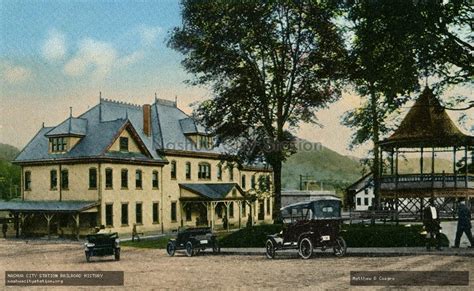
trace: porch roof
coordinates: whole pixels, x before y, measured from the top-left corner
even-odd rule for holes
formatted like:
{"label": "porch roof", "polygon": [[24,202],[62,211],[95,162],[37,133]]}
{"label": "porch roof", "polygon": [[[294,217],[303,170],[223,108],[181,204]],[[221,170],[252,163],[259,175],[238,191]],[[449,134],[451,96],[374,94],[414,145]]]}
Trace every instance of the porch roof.
{"label": "porch roof", "polygon": [[234,188],[238,190],[243,197],[244,195],[243,191],[238,184],[234,183],[180,183],[179,186],[183,189],[187,190],[200,196],[208,200],[223,200]]}
{"label": "porch roof", "polygon": [[25,212],[42,212],[65,213],[75,213],[84,211],[92,208],[100,204],[96,201],[29,201],[15,200],[13,201],[0,201],[0,211]]}

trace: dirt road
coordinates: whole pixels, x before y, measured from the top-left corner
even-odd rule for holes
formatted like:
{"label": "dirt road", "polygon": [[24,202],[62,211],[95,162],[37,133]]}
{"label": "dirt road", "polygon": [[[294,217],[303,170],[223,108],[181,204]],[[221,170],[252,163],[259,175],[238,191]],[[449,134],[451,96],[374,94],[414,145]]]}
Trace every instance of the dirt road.
{"label": "dirt road", "polygon": [[[374,271],[381,270],[391,271],[400,270],[453,270],[463,271],[470,270],[470,286],[473,287],[474,271],[474,258],[470,257],[428,255],[424,256],[389,257],[385,258],[375,257],[348,257],[339,259],[327,254],[319,254],[315,258],[304,261],[295,256],[286,256],[270,261],[263,256],[216,255],[206,254],[190,258],[178,253],[175,257],[168,257],[164,250],[123,248],[121,262],[112,261],[112,257],[94,259],[94,262],[86,263],[81,244],[48,243],[0,240],[0,289],[5,288],[5,271],[108,271],[113,270],[125,272],[125,286],[118,289],[191,289],[195,290],[208,289],[255,289],[253,288],[292,290],[297,289],[341,289],[352,288],[349,284],[349,272],[360,270]],[[445,290],[446,288],[425,287],[426,290],[438,289]],[[361,291],[368,288],[358,287]],[[469,290],[469,287],[462,288],[455,288]]]}

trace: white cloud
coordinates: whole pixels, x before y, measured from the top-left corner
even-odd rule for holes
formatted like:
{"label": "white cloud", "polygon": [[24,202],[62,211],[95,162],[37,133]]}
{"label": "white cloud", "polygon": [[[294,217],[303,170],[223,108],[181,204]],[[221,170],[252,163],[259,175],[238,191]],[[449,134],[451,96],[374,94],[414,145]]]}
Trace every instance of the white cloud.
{"label": "white cloud", "polygon": [[67,50],[66,45],[66,40],[64,34],[56,30],[52,30],[48,32],[48,36],[44,42],[42,47],[42,51],[43,57],[49,60],[62,60],[65,56]]}
{"label": "white cloud", "polygon": [[145,55],[144,51],[140,50],[139,50],[123,57],[118,60],[116,66],[119,67],[125,67],[129,65],[133,64],[141,60],[145,57]]}
{"label": "white cloud", "polygon": [[64,72],[68,75],[73,76],[81,76],[91,71],[94,77],[101,79],[107,76],[111,71],[117,59],[117,53],[114,47],[110,43],[98,41],[93,39],[88,38],[81,41],[79,45],[79,48],[75,56],[67,62],[64,68]]}
{"label": "white cloud", "polygon": [[149,46],[153,44],[157,39],[159,35],[163,32],[162,28],[158,26],[151,26],[141,25],[138,29],[138,33],[141,39],[142,45],[145,46]]}
{"label": "white cloud", "polygon": [[30,69],[26,68],[27,67],[17,66],[5,65],[3,70],[2,77],[5,81],[12,84],[15,83],[20,83],[26,81],[32,77],[32,73]]}

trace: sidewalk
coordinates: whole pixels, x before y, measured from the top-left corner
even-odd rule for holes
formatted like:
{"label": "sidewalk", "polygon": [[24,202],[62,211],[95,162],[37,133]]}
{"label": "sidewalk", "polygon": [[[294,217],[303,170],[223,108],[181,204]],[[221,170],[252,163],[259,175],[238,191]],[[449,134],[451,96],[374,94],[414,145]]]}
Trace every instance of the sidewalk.
{"label": "sidewalk", "polygon": [[[454,248],[444,248],[440,251],[436,250],[428,251],[423,247],[408,247],[406,248],[402,247],[400,248],[348,248],[347,251],[346,256],[365,257],[376,257],[399,256],[429,255],[457,256],[474,257],[474,249],[464,248],[452,249]],[[221,253],[227,255],[256,255],[265,256],[265,248],[221,248]],[[289,257],[298,256],[297,249],[293,250],[282,250],[276,252],[276,256],[282,256]],[[314,251],[316,255],[332,255],[332,249],[329,249],[324,252],[318,250]]]}

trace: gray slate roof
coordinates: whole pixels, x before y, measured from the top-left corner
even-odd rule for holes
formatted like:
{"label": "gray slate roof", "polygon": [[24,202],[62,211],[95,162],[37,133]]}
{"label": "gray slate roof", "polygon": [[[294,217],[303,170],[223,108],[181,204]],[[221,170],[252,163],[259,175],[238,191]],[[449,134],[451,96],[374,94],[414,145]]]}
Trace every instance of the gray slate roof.
{"label": "gray slate roof", "polygon": [[242,191],[239,186],[235,183],[205,183],[201,184],[185,183],[181,183],[178,185],[182,188],[190,191],[200,195],[207,199],[216,200],[222,199],[229,194],[229,192],[235,187],[242,195]]}
{"label": "gray slate roof", "polygon": [[[145,135],[143,129],[143,106],[105,99],[101,99],[99,103],[78,117],[70,117],[56,127],[48,127],[42,128],[20,153],[15,160],[16,163],[66,159],[95,158],[101,157],[105,158],[130,159],[167,162],[160,154],[164,150],[178,150],[203,153],[222,154],[226,152],[222,145],[211,149],[198,149],[186,134],[195,133],[206,134],[205,129],[177,107],[175,102],[158,99],[151,105],[151,136]],[[107,148],[125,126],[130,126],[137,134],[150,154],[151,158],[144,155],[131,155],[124,153],[114,153],[106,152]],[[82,135],[81,139],[76,146],[66,153],[56,154],[48,154],[49,137],[53,135],[68,135],[66,134]]]}
{"label": "gray slate roof", "polygon": [[0,211],[11,211],[34,212],[78,212],[89,209],[97,205],[98,205],[97,201],[36,201],[24,201],[17,200],[13,201],[0,201]]}
{"label": "gray slate roof", "polygon": [[87,121],[86,119],[70,117],[46,134],[46,136],[50,136],[73,135],[78,135],[83,136],[86,134],[87,130]]}

